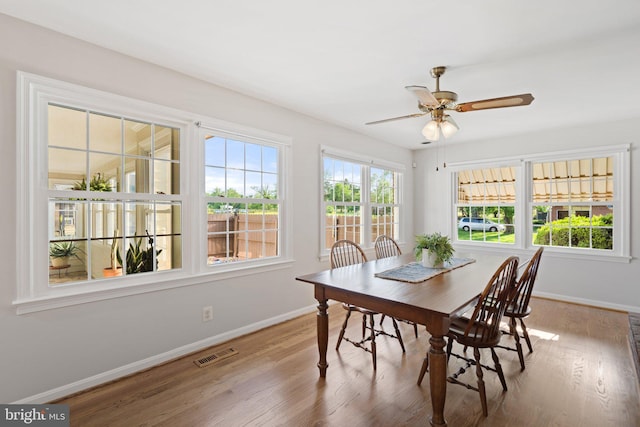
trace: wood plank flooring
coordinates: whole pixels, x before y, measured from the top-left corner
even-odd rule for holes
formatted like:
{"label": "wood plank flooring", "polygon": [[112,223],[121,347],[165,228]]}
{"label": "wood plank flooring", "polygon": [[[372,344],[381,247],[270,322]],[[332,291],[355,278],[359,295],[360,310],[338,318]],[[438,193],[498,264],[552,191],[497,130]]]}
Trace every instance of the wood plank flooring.
{"label": "wood plank flooring", "polygon": [[[378,341],[378,370],[373,371],[369,354],[345,342],[337,353],[334,347],[344,312],[338,303],[329,308],[330,322],[329,367],[326,380],[320,379],[317,368],[316,315],[309,314],[123,379],[56,402],[70,404],[71,426],[189,426],[346,426],[350,427],[427,426],[431,407],[427,377],[420,388],[415,384],[428,344],[428,334],[422,327],[416,340],[409,325],[401,324],[407,352],[403,354],[397,341],[382,337]],[[483,418],[478,394],[459,386],[448,384],[445,416],[450,426],[560,426],[565,427],[640,426],[640,392],[628,342],[628,319],[624,313],[534,298],[532,302],[533,313],[527,321],[534,348],[534,353],[525,352],[526,370],[521,373],[516,352],[498,350],[510,390],[503,393],[496,374],[485,372],[489,417]],[[239,354],[199,369],[192,360],[229,347],[237,349]],[[348,334],[360,334],[360,318],[351,318]],[[453,372],[459,362],[452,357],[448,371]],[[475,382],[473,370],[465,376]],[[384,326],[393,329],[388,318]]]}

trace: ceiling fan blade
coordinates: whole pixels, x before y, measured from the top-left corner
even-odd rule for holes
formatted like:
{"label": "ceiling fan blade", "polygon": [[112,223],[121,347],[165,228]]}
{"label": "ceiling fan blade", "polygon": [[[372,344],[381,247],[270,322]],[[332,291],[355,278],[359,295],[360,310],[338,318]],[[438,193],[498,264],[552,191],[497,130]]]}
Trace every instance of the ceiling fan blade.
{"label": "ceiling fan blade", "polygon": [[402,119],[420,117],[425,115],[429,113],[415,113],[413,114],[391,118],[365,123],[365,125],[367,125],[378,124]]}
{"label": "ceiling fan blade", "polygon": [[413,93],[418,99],[421,104],[427,106],[433,106],[435,107],[439,105],[438,101],[427,87],[421,86],[411,85],[413,86],[406,86],[405,88]]}
{"label": "ceiling fan blade", "polygon": [[509,107],[529,105],[535,98],[529,93],[525,94],[489,99],[457,104],[456,111],[463,112],[488,109]]}

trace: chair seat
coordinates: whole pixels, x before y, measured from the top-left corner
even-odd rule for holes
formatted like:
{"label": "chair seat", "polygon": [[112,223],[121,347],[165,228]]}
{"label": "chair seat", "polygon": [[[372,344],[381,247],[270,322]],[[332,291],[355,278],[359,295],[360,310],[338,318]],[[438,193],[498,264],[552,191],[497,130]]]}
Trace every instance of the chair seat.
{"label": "chair seat", "polygon": [[489,325],[478,322],[474,322],[474,326],[468,335],[465,335],[465,331],[468,325],[470,319],[465,317],[457,317],[452,320],[449,329],[448,336],[452,337],[463,346],[482,348],[487,348],[492,347],[498,344],[502,335],[499,329],[490,336],[483,336],[489,329]]}
{"label": "chair seat", "polygon": [[349,304],[343,303],[342,305],[345,310],[352,311],[360,312],[360,313],[368,315],[374,315],[379,313],[365,308],[364,308]]}
{"label": "chair seat", "polygon": [[510,306],[506,309],[505,314],[505,316],[509,317],[520,318],[528,317],[532,311],[530,307],[531,306],[527,306],[525,311],[516,310],[516,307],[512,306]]}

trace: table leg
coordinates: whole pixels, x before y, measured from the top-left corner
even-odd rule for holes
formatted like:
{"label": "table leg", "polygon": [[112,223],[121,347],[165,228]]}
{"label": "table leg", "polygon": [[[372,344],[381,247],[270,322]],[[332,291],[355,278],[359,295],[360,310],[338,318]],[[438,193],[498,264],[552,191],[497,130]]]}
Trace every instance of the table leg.
{"label": "table leg", "polygon": [[446,394],[446,387],[447,365],[446,354],[444,350],[445,342],[443,336],[433,336],[430,338],[429,361],[430,390],[433,414],[430,420],[431,426],[447,426],[444,416],[444,410]]}
{"label": "table leg", "polygon": [[317,318],[317,335],[319,355],[319,361],[317,365],[320,372],[320,377],[325,378],[328,365],[326,357],[328,344],[328,315],[327,310],[328,306],[326,298],[325,300],[319,300]]}

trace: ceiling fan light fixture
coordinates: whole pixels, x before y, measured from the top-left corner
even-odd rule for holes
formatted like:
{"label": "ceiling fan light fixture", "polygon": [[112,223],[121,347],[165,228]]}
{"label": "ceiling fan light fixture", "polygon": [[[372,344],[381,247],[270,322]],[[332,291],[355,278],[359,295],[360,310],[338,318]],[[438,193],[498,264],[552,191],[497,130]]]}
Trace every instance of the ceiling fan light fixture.
{"label": "ceiling fan light fixture", "polygon": [[440,124],[440,126],[442,133],[445,138],[449,138],[459,130],[458,126],[455,122],[450,116],[446,115]]}
{"label": "ceiling fan light fixture", "polygon": [[439,139],[440,128],[439,130],[438,122],[435,120],[430,120],[425,126],[422,131],[423,136],[428,140],[435,141]]}

